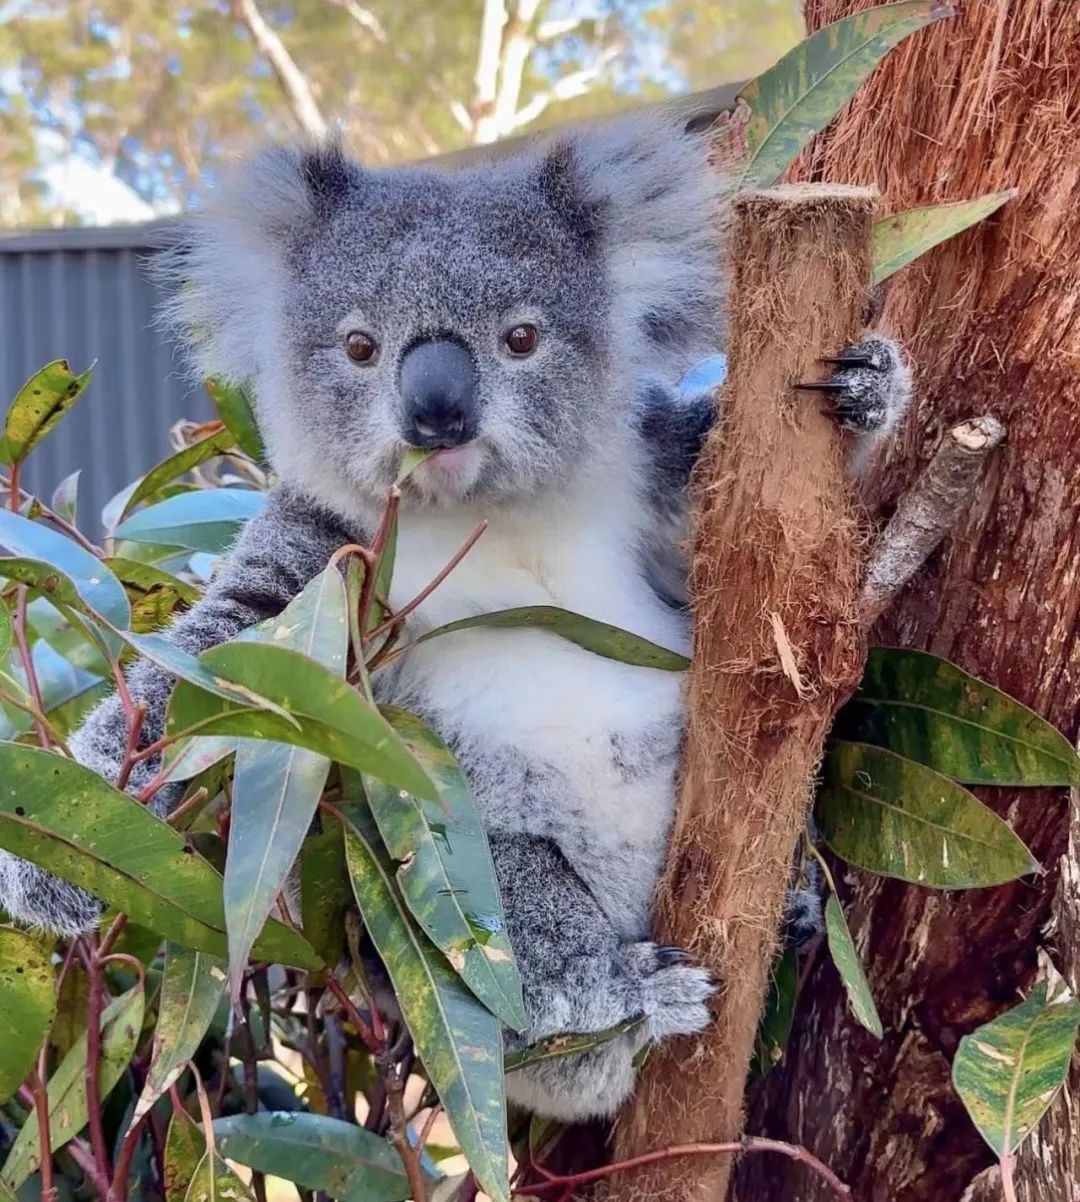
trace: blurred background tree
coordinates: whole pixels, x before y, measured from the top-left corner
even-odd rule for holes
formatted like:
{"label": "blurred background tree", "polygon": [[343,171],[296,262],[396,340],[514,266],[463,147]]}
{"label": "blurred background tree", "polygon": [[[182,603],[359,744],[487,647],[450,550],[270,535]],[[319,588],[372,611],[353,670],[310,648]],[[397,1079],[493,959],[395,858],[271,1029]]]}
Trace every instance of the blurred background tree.
{"label": "blurred background tree", "polygon": [[136,220],[181,208],[200,177],[260,139],[341,126],[350,147],[371,164],[415,159],[754,75],[803,36],[797,0],[357,0],[0,0],[0,225]]}

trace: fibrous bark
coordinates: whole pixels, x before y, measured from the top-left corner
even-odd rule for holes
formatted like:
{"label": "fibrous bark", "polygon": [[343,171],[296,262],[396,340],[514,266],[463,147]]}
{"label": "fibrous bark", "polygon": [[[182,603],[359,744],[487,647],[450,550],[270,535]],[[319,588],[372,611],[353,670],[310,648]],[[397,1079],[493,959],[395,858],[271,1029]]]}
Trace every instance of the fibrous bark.
{"label": "fibrous bark", "polygon": [[[881,324],[907,344],[915,363],[917,407],[879,490],[887,506],[915,475],[945,430],[972,411],[994,413],[1010,431],[973,503],[928,569],[919,574],[875,630],[874,642],[923,648],[954,661],[1019,698],[1075,738],[1080,721],[1080,209],[1080,6],[1048,0],[968,0],[962,13],[900,46],[801,163],[797,175],[878,185],[885,213],[1017,187],[1020,195],[991,220],[920,259],[891,282]],[[886,1030],[880,1043],[854,1025],[833,967],[821,956],[805,984],[785,1062],[771,1074],[751,1110],[751,1129],[807,1145],[852,1185],[860,1201],[956,1202],[992,1159],[951,1087],[951,1063],[960,1037],[1017,1002],[1034,977],[1039,943],[1048,942],[1076,983],[1076,846],[1068,851],[1068,802],[1063,790],[981,790],[979,796],[1009,821],[1048,870],[1045,879],[947,895],[849,871],[840,886]],[[1073,1083],[1019,1163],[1018,1192],[1025,1202],[1071,1201],[1076,1191],[1076,1073]],[[742,1202],[821,1202],[827,1194],[796,1165],[748,1158],[739,1164],[736,1197]],[[872,0],[809,0],[811,29],[872,5]],[[1058,904],[1057,932],[1046,940],[1061,859],[1069,853],[1072,909]]]}
{"label": "fibrous bark", "polygon": [[[646,1063],[633,1106],[617,1125],[616,1158],[695,1140],[731,1140],[741,1132],[742,1092],[781,918],[793,849],[804,827],[813,776],[835,708],[859,679],[864,653],[857,611],[862,543],[844,476],[842,436],[814,397],[792,390],[792,383],[821,376],[820,355],[835,354],[856,335],[867,296],[873,191],[840,187],[795,186],[737,198],[731,240],[730,377],[722,398],[723,420],[702,454],[695,481],[692,577],[695,634],[689,693],[688,741],[678,818],[658,900],[659,940],[689,948],[721,981],[716,1023],[701,1037],[656,1048]],[[731,1158],[667,1161],[623,1176],[615,1188],[619,1198],[715,1199],[724,1196]]]}

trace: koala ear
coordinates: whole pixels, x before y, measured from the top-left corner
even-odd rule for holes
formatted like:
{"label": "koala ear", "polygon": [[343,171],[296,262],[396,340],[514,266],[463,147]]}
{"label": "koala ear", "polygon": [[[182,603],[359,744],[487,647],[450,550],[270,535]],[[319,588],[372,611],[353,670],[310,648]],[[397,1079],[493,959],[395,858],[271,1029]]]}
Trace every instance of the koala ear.
{"label": "koala ear", "polygon": [[224,179],[199,211],[176,227],[169,247],[156,256],[151,270],[170,296],[159,312],[158,323],[188,345],[194,373],[201,377],[216,376],[235,382],[253,382],[277,338],[278,309],[285,291],[285,259],[288,246],[318,232],[339,208],[362,189],[363,169],[349,161],[336,143],[300,148],[277,145],[261,150]]}
{"label": "koala ear", "polygon": [[573,195],[596,216],[607,273],[611,285],[614,326],[624,339],[620,357],[631,370],[681,373],[695,361],[716,348],[721,329],[720,307],[723,296],[721,225],[723,185],[718,172],[709,165],[707,138],[686,132],[685,122],[669,115],[634,115],[584,129],[570,138]]}
{"label": "koala ear", "polygon": [[588,186],[573,143],[561,139],[547,149],[538,165],[538,183],[541,196],[584,244],[594,243],[600,231],[604,201],[590,196]]}

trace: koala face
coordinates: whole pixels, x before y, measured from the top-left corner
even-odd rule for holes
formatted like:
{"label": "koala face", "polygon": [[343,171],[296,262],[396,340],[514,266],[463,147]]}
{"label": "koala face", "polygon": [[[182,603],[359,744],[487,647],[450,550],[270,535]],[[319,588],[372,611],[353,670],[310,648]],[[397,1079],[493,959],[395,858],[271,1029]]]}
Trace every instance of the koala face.
{"label": "koala face", "polygon": [[172,250],[159,257],[158,273],[173,290],[162,319],[188,342],[197,373],[253,385],[263,432],[277,473],[333,507],[367,509],[385,496],[410,445],[437,450],[412,476],[408,494],[416,504],[452,505],[475,499],[514,500],[561,488],[587,465],[627,464],[632,390],[643,371],[676,378],[715,344],[720,283],[716,237],[716,181],[706,165],[706,142],[688,135],[672,118],[633,118],[567,136],[542,148],[454,173],[421,168],[369,171],[352,163],[334,146],[297,151],[275,146],[260,153],[210,195],[202,212],[185,226]]}
{"label": "koala face", "polygon": [[284,258],[283,345],[276,347],[283,384],[275,398],[277,438],[306,439],[317,447],[318,460],[367,497],[385,495],[408,447],[435,448],[436,453],[415,473],[410,490],[416,500],[442,505],[472,498],[520,496],[551,485],[573,470],[609,424],[608,285],[586,210],[561,192],[566,166],[548,160],[493,183],[490,173],[411,171],[368,173],[337,159],[324,192],[323,215],[293,236]]}

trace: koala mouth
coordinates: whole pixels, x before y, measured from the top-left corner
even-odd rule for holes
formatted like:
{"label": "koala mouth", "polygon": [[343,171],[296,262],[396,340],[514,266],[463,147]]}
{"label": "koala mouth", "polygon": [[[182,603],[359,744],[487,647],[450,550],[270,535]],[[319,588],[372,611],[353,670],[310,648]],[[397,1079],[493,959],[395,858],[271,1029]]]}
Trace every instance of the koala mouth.
{"label": "koala mouth", "polygon": [[476,440],[457,446],[438,449],[419,466],[411,477],[411,481],[421,493],[435,499],[463,499],[476,483],[484,463],[484,451]]}

